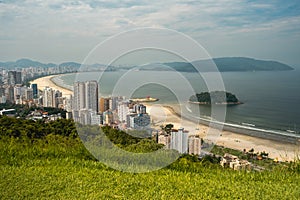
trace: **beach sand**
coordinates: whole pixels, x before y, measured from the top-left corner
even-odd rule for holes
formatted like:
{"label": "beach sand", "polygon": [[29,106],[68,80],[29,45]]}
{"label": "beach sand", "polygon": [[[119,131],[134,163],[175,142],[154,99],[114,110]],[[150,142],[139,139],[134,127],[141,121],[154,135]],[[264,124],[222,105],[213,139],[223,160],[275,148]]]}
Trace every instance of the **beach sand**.
{"label": "beach sand", "polygon": [[62,92],[62,96],[65,97],[70,97],[70,95],[73,95],[73,91],[70,90],[59,86],[54,83],[51,79],[57,76],[61,76],[59,75],[49,75],[51,76],[42,77],[35,80],[31,82],[31,84],[33,83],[37,84],[38,88],[38,90],[44,90],[44,88],[48,86],[49,87],[53,89],[58,90]]}
{"label": "beach sand", "polygon": [[[281,161],[293,161],[300,156],[300,146],[298,145],[285,142],[280,142],[272,140],[264,139],[231,132],[227,131],[222,131],[220,136],[216,140],[216,144],[222,146],[243,151],[245,149],[248,151],[253,148],[256,152],[260,152],[264,151],[268,153],[270,158],[276,158]],[[160,125],[165,125],[170,123],[174,125],[174,128],[183,128],[188,131],[192,134],[197,134],[204,138],[211,135],[207,133],[214,132],[213,129],[205,125],[199,124],[185,119],[181,119],[170,107],[157,104],[150,104],[146,104],[148,113],[150,114],[153,126],[160,129]],[[65,95],[67,97],[74,93],[72,91],[61,87],[53,83],[50,79],[58,75],[53,75],[51,76],[44,77],[34,80],[32,83],[38,84],[38,89],[43,90],[47,86],[53,88],[62,92],[64,97]]]}
{"label": "beach sand", "polygon": [[[264,151],[269,153],[269,157],[274,159],[276,158],[281,161],[293,161],[300,156],[300,146],[295,144],[287,143],[288,142],[282,143],[277,141],[259,138],[231,132],[227,131],[221,131],[219,136],[216,139],[216,144],[225,147],[242,151],[245,149],[248,151],[253,148],[255,152],[260,152]],[[190,121],[183,118],[181,119],[170,107],[166,107],[161,105],[153,104],[147,104],[147,110],[151,117],[152,121],[152,125],[156,128],[160,128],[161,125],[165,125],[170,123],[174,125],[174,128],[183,128],[188,131],[192,134],[200,135],[203,139],[210,137],[210,133],[216,132],[213,128]]]}

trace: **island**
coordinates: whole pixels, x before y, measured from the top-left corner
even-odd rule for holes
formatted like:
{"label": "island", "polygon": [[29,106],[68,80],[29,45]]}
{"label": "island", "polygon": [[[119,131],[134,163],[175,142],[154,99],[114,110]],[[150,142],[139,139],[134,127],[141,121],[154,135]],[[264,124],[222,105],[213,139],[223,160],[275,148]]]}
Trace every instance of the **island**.
{"label": "island", "polygon": [[[261,60],[252,58],[242,57],[223,57],[221,58],[216,58],[200,60],[196,60],[191,62],[177,62],[155,63],[151,63],[138,67],[138,70],[151,71],[168,71],[191,72],[209,72],[217,70],[221,72],[232,72],[236,71],[241,72],[268,71],[279,71],[294,70],[294,68],[286,64],[277,61],[269,60]],[[73,62],[65,62],[60,64],[48,63],[48,64],[35,61],[28,59],[20,59],[14,62],[0,62],[0,67],[8,70],[13,69],[16,67],[23,68],[37,67],[48,68],[67,68],[69,72],[82,71],[107,71],[129,70],[138,66],[108,66],[104,64],[84,64]],[[198,70],[194,69],[197,68]]]}
{"label": "island", "polygon": [[136,102],[155,102],[159,100],[160,99],[149,97],[151,96],[148,96],[144,98],[134,98],[130,99],[131,101]]}
{"label": "island", "polygon": [[[192,95],[189,99],[189,103],[199,104],[204,105],[218,104],[235,105],[242,104],[235,95],[229,92],[221,91],[214,91],[210,92],[203,92],[198,94]],[[225,99],[226,96],[226,101]]]}
{"label": "island", "polygon": [[[291,70],[295,69],[286,64],[275,61],[269,60],[260,60],[251,58],[243,57],[225,57],[221,58],[213,58],[210,60],[199,60],[191,62],[192,63],[186,62],[174,62],[164,63],[164,65],[169,66],[171,69],[182,72],[199,72],[195,68],[199,69],[200,72],[207,72],[214,71],[217,69],[221,72],[231,72],[235,71],[242,72],[267,71],[282,71]],[[215,63],[216,69],[213,67]]]}

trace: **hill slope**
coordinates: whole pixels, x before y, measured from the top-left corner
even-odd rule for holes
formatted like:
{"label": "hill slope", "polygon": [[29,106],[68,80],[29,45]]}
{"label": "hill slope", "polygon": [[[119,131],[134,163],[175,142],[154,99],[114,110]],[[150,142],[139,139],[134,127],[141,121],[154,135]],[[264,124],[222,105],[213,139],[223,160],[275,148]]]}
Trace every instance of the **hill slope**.
{"label": "hill slope", "polygon": [[111,169],[100,163],[92,159],[79,140],[55,135],[48,135],[45,139],[33,141],[8,138],[1,138],[0,143],[0,199],[142,199],[255,199],[299,199],[300,195],[300,176],[299,172],[290,170],[287,168],[279,168],[271,171],[257,172],[251,172],[235,171],[228,169],[223,169],[215,165],[206,165],[200,162],[192,162],[184,158],[181,159],[164,169],[148,173],[140,174],[125,173]]}
{"label": "hill slope", "polygon": [[196,72],[195,67],[200,69],[200,71],[210,71],[214,66],[214,62],[220,72],[233,71],[276,71],[293,70],[293,68],[285,64],[275,61],[270,61],[258,60],[250,58],[240,57],[226,57],[224,58],[215,58],[211,60],[203,60],[195,61],[191,63],[182,62],[178,62],[164,63],[164,65],[166,65],[178,71],[189,72]]}
{"label": "hill slope", "polygon": [[[240,57],[226,57],[222,58],[214,58],[213,61],[215,62],[211,62],[211,60],[203,60],[195,61],[191,63],[183,62],[155,63],[149,64],[140,68],[143,70],[161,70],[159,71],[171,70],[166,68],[166,65],[178,71],[187,72],[196,72],[195,67],[199,68],[202,72],[205,71],[209,71],[213,68],[215,63],[218,68],[220,72],[233,71],[274,71],[293,70],[293,68],[285,64],[275,61],[270,61],[258,60],[250,58]],[[33,61],[29,59],[21,59],[14,62],[0,62],[0,68],[11,69],[18,67],[20,68],[35,67],[43,67],[43,68],[59,66],[62,67],[70,67],[78,70],[81,65],[80,63],[72,62],[67,62],[59,64],[59,65],[51,63],[45,64],[37,61]],[[92,69],[96,70],[105,67],[105,65],[99,64],[95,64],[91,65],[85,65],[86,69]],[[116,70],[117,68],[111,66],[110,69]]]}

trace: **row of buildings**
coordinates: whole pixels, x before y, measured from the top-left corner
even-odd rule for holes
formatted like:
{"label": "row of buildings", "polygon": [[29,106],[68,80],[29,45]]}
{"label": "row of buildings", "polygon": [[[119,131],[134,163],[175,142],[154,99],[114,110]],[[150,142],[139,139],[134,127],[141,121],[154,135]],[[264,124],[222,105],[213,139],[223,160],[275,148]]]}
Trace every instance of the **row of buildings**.
{"label": "row of buildings", "polygon": [[[86,125],[107,125],[116,126],[120,129],[126,130],[130,129],[137,130],[144,130],[151,131],[151,117],[147,112],[147,108],[145,105],[126,99],[123,97],[99,97],[99,86],[97,81],[87,81],[85,82],[78,82],[74,83],[74,87],[73,106],[72,113],[74,121]],[[196,136],[189,136],[189,132],[183,129],[173,129],[170,134],[165,134],[157,135],[157,142],[165,145],[169,149],[174,149],[181,153],[187,153],[197,155],[199,155],[201,151],[201,139]]]}
{"label": "row of buildings", "polygon": [[159,135],[157,135],[157,142],[161,144],[164,144],[166,148],[170,149],[174,149],[178,151],[179,153],[186,154],[200,155],[201,151],[201,138],[198,136],[193,135],[189,135],[189,132],[183,128],[179,128],[181,129],[172,129],[170,133],[170,134],[163,133]]}
{"label": "row of buildings", "polygon": [[76,66],[73,66],[70,64],[61,65],[57,66],[53,64],[53,66],[43,67],[44,66],[36,67],[15,67],[14,69],[10,70],[4,68],[4,67],[0,66],[0,84],[13,85],[17,84],[21,84],[26,81],[29,80],[33,79],[37,77],[45,76],[54,74],[58,74],[76,72],[77,70]]}
{"label": "row of buildings", "polygon": [[37,85],[32,83],[30,87],[25,86],[26,81],[35,77],[52,74],[70,72],[74,71],[74,67],[62,66],[64,67],[59,66],[55,67],[47,67],[49,68],[39,67],[18,68],[15,70],[8,70],[0,68],[0,103],[8,103],[23,104],[36,105],[48,107],[62,107],[63,103],[63,99],[61,93],[50,88],[46,88],[42,93],[39,93]]}
{"label": "row of buildings", "polygon": [[52,107],[65,109],[71,112],[71,99],[62,96],[62,92],[58,91],[60,90],[55,90],[49,87],[45,87],[42,91],[38,91],[38,87],[37,84],[31,84],[30,87],[24,86],[20,84],[16,84],[18,85],[1,85],[0,88],[0,103],[26,104],[30,106],[34,105],[39,106],[48,107]]}
{"label": "row of buildings", "polygon": [[[141,103],[134,102],[123,97],[99,97],[99,86],[97,81],[76,82],[73,86],[74,90],[72,96],[68,97],[64,97],[60,91],[46,86],[43,90],[39,91],[37,84],[31,84],[29,87],[22,85],[24,78],[20,72],[16,71],[10,71],[5,78],[1,75],[0,94],[0,103],[8,102],[18,104],[39,105],[37,106],[62,108],[67,111],[67,118],[73,118],[75,122],[87,125],[107,125],[116,126],[121,129],[147,130],[151,130],[151,118],[147,111],[147,107]],[[193,136],[189,136],[187,131],[180,129],[177,130],[173,129],[170,135],[165,135],[163,134],[158,136],[158,142],[163,144],[168,148],[175,149],[181,153],[200,154],[201,148],[201,142],[200,138]]]}
{"label": "row of buildings", "polygon": [[115,125],[122,129],[126,129],[130,128],[135,129],[141,129],[150,128],[150,117],[146,111],[146,107],[142,104],[137,103],[127,100],[123,97],[99,97],[99,87],[97,81],[88,81],[84,82],[78,82],[74,83],[74,92],[72,110],[72,116],[75,122],[78,122],[87,125],[87,124],[94,125],[100,124],[107,125]]}
{"label": "row of buildings", "polygon": [[21,84],[18,84],[14,85],[0,85],[0,103],[6,103],[6,102],[18,104],[25,104],[30,102],[32,103],[34,99],[38,97],[37,85],[34,84],[29,87],[24,86]]}

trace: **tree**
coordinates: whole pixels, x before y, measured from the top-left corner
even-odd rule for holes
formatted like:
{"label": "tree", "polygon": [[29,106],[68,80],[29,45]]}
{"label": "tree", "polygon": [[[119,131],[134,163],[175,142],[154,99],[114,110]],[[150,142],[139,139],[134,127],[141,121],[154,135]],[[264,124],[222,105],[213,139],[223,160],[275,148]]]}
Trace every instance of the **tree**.
{"label": "tree", "polygon": [[168,134],[170,134],[172,129],[173,129],[174,125],[172,124],[168,124],[164,127],[164,131]]}

